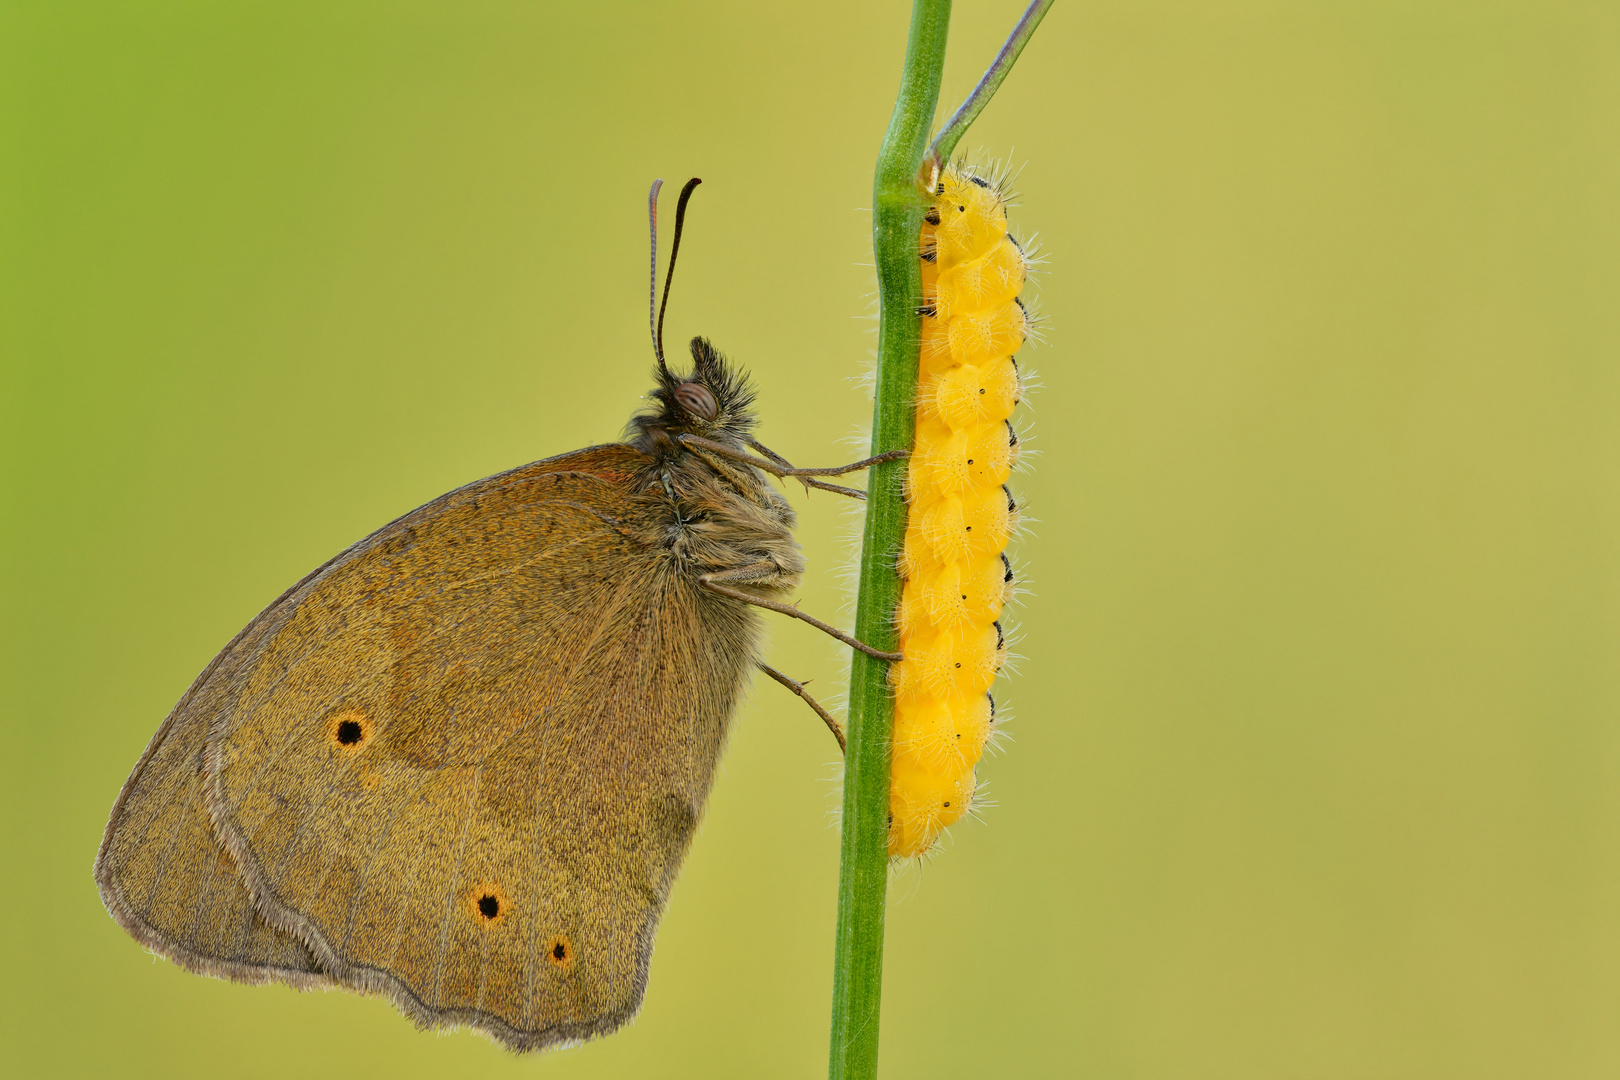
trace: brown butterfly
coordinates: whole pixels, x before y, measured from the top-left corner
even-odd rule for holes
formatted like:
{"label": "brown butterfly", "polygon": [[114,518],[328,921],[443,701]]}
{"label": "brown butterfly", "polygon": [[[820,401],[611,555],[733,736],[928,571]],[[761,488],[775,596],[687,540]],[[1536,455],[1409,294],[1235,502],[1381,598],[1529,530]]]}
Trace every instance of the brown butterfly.
{"label": "brown butterfly", "polygon": [[[765,474],[859,495],[819,480],[904,455],[890,454],[837,469],[797,470],[753,439],[752,390],[705,339],[691,341],[692,372],[672,374],[660,344],[669,275],[652,333],[658,365],[652,406],[632,419],[626,440],[543,460],[464,486],[390,523],[314,571],[265,609],[207,666],[161,726],[118,796],[95,866],[96,881],[109,912],[136,940],[191,970],[243,981],[339,986],[385,994],[422,1027],[473,1026],[522,1051],[608,1034],[634,1016],[643,996],[656,924],[704,807],[730,720],[760,644],[755,605],[797,616],[874,655],[893,660],[781,602],[805,569],[792,533],[795,515]],[[674,263],[692,180],[681,193],[670,268]],[[656,183],[651,194],[654,285],[657,270]]]}

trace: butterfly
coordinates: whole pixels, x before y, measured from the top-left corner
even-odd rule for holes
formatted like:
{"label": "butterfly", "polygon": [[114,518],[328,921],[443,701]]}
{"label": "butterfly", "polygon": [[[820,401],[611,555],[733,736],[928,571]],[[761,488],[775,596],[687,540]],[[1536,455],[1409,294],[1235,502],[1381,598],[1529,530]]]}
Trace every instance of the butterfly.
{"label": "butterfly", "polygon": [[[681,192],[664,298],[649,321],[657,364],[650,406],[633,417],[625,439],[521,466],[456,489],[383,527],[312,572],[268,606],[202,672],[157,731],[117,799],[96,861],[95,878],[109,912],[137,941],[194,971],[241,981],[339,987],[385,995],[422,1027],[471,1026],[520,1051],[602,1036],[629,1021],[642,1002],[657,923],[706,802],[729,723],[760,649],[759,607],[798,617],[879,658],[895,660],[784,603],[806,568],[793,536],[794,512],[767,476],[860,496],[824,479],[904,456],[899,451],[834,469],[796,469],[754,439],[754,394],[743,374],[702,337],[690,342],[691,370],[673,373],[661,347],[663,317],[693,179]],[[657,183],[648,197],[657,295]],[[764,669],[808,701],[802,685]]]}

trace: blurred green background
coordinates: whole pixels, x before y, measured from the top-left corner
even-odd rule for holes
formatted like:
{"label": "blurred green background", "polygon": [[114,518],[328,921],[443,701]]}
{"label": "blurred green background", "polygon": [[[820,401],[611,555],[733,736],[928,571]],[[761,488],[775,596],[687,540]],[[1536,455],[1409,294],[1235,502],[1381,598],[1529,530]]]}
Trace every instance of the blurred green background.
{"label": "blurred green background", "polygon": [[[1620,1072],[1620,20],[1612,3],[1132,2],[1060,3],[964,145],[1022,164],[1014,228],[1051,254],[1035,293],[1047,340],[1023,356],[1045,381],[1025,415],[1042,455],[1017,485],[1040,521],[1015,549],[1035,592],[1018,614],[1022,672],[1003,686],[1017,741],[980,770],[999,805],[892,889],[881,1061],[887,1077],[1613,1077]],[[615,437],[648,385],[643,198],[650,179],[702,175],[672,306],[671,337],[704,332],[756,374],[767,442],[802,463],[831,463],[870,414],[859,377],[872,354],[869,174],[896,87],[908,13],[905,4],[278,3],[7,3],[0,7],[0,544],[0,841],[0,1071],[9,1076],[817,1077],[825,1068],[836,867],[836,752],[808,710],[767,683],[741,712],[708,815],[665,918],[644,1013],[630,1030],[576,1050],[518,1059],[474,1035],[423,1036],[380,1000],[212,982],[150,958],[102,912],[89,870],[119,785],[166,712],[216,650],[281,589],[349,542],[444,490],[503,468]],[[829,497],[793,492],[811,565],[804,607],[838,613],[851,517]],[[1015,18],[1018,2],[962,0],[944,97],[959,100]],[[831,690],[844,663],[813,631],[775,621],[771,662]]]}

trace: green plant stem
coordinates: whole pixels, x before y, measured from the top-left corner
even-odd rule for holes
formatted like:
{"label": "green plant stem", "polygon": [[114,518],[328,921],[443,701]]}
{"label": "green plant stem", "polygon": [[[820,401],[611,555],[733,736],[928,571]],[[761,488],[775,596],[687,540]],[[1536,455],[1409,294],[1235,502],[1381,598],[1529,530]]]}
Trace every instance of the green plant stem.
{"label": "green plant stem", "polygon": [[973,90],[940,129],[929,151],[932,161],[941,166],[948,159],[961,137],[994,95],[1010,71],[1054,0],[1033,0],[1009,36],[999,53]]}
{"label": "green plant stem", "polygon": [[[888,859],[889,760],[892,711],[886,663],[855,651],[852,662],[845,772],[829,1074],[832,1080],[870,1080],[876,1076]],[[921,280],[918,254],[922,216],[928,203],[916,184],[939,94],[951,8],[950,0],[915,0],[899,93],[877,163],[874,181],[874,245],[881,306],[871,454],[911,448],[919,350]],[[902,486],[904,461],[875,466],[869,484],[855,623],[857,638],[889,652],[898,644],[893,618],[902,590],[897,565],[906,522]]]}

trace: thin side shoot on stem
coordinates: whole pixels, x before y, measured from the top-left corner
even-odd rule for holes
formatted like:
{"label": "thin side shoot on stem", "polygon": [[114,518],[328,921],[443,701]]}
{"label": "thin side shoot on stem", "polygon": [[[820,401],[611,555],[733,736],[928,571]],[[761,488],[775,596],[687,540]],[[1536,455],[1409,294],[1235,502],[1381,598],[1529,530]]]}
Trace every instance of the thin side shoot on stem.
{"label": "thin side shoot on stem", "polygon": [[1033,0],[1016,25],[993,62],[967,97],[941,128],[930,147],[928,160],[936,169],[942,167],[967,129],[992,98],[1010,71],[1054,0]]}

